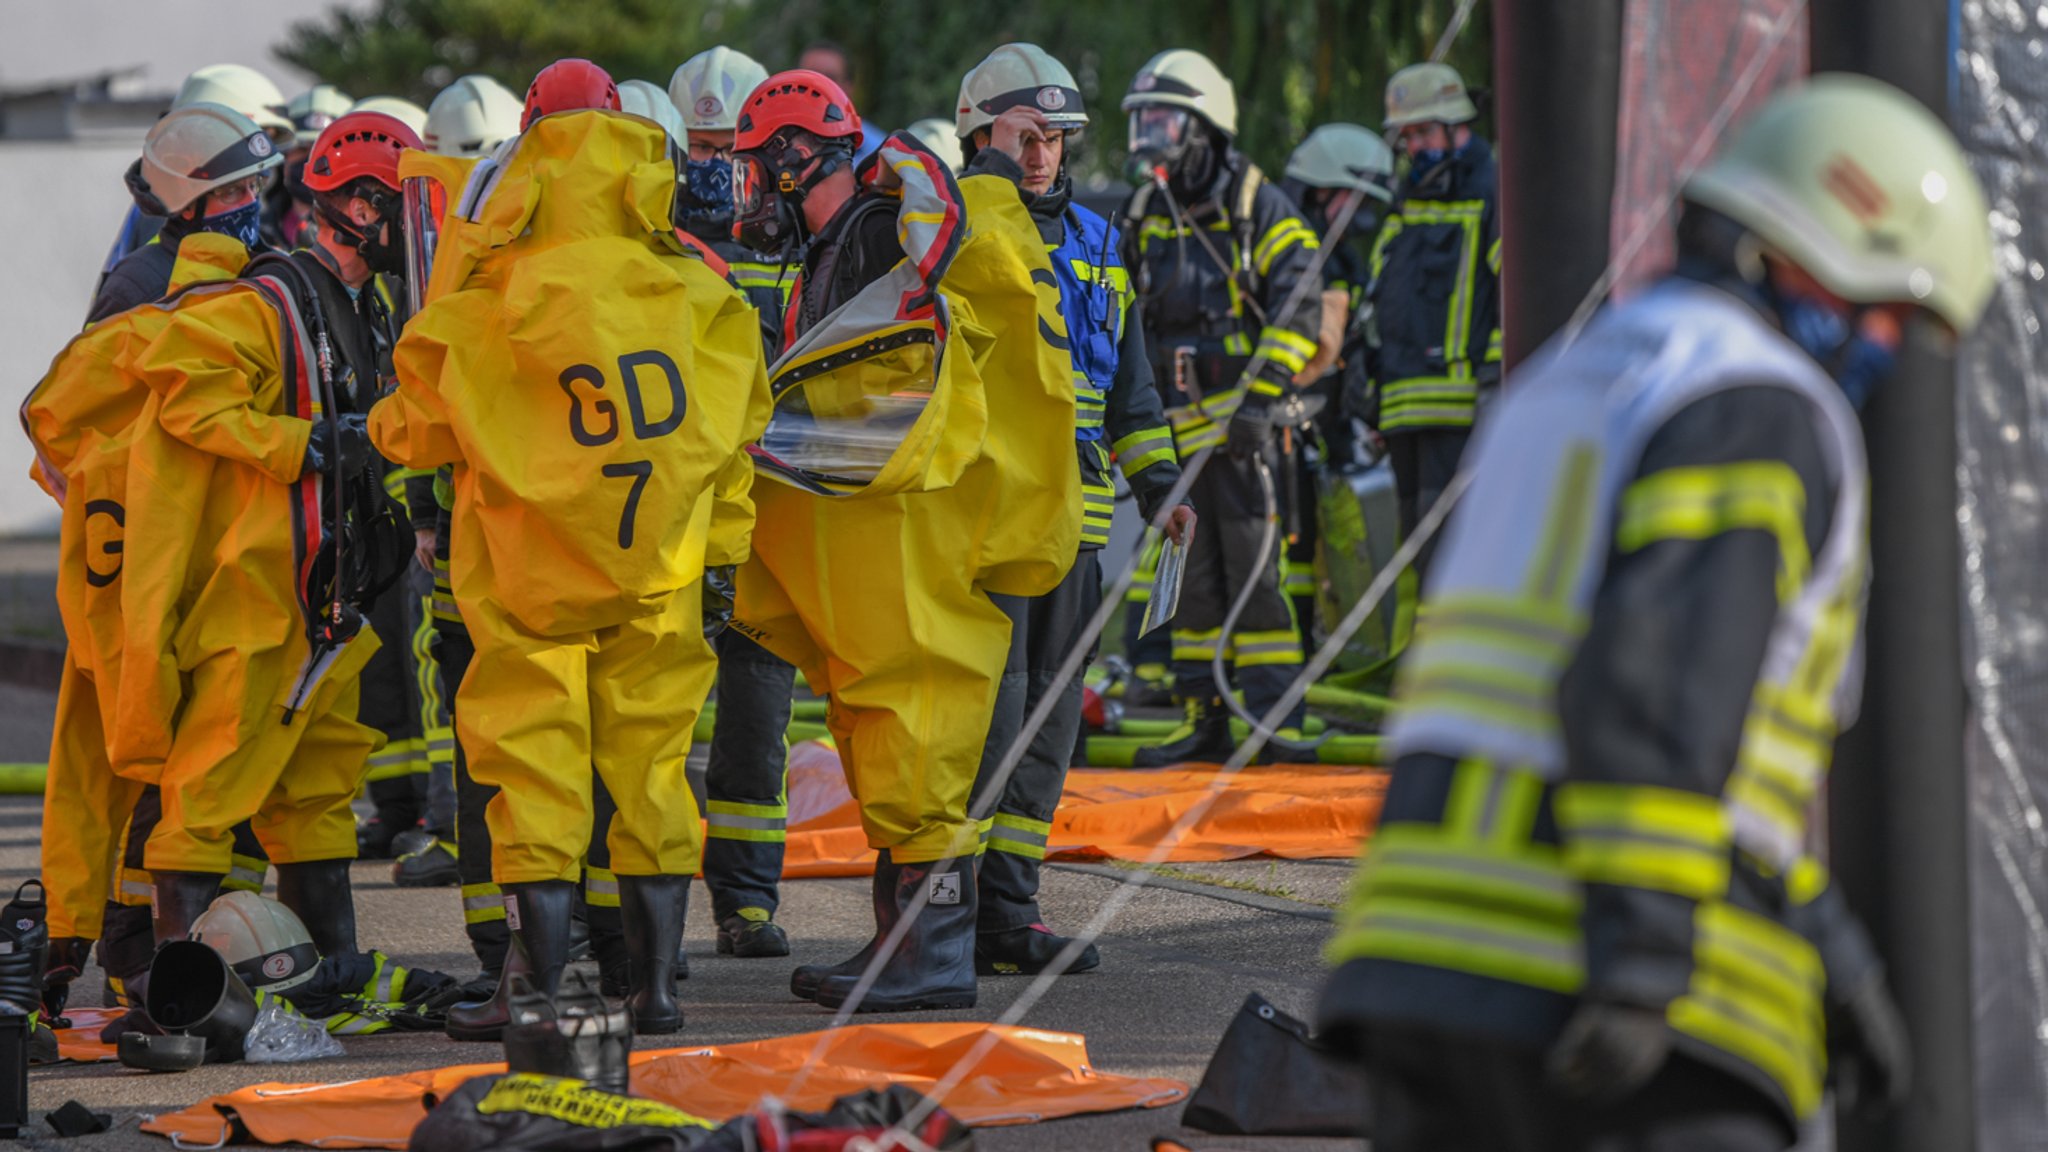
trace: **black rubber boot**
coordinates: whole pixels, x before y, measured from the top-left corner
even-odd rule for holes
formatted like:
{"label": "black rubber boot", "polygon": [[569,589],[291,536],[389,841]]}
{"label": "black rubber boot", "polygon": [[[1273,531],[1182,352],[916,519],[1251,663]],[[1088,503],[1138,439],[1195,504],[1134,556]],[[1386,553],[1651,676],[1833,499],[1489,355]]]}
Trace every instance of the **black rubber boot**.
{"label": "black rubber boot", "polygon": [[276,895],[279,901],[297,915],[304,924],[316,948],[322,956],[341,956],[358,952],[355,913],[350,875],[351,859],[334,859],[274,865],[277,875]]}
{"label": "black rubber boot", "polygon": [[[1071,939],[1056,934],[1041,923],[1004,931],[978,933],[975,946],[975,969],[978,975],[1036,975],[1050,970]],[[1100,955],[1094,944],[1090,942],[1061,974],[1071,975],[1092,970],[1100,966]]]}
{"label": "black rubber boot", "polygon": [[[886,919],[877,924],[877,942],[887,937],[920,894],[928,889],[932,895],[854,1010],[860,1013],[969,1008],[976,1004],[977,986],[973,961],[977,899],[973,859],[899,865],[883,857],[877,864],[877,884],[891,893]],[[820,985],[815,1001],[824,1008],[838,1009],[850,999],[861,975],[860,971],[828,977]]]}
{"label": "black rubber boot", "polygon": [[623,908],[592,903],[586,905],[586,922],[588,930],[588,952],[598,963],[600,993],[610,999],[622,999],[628,995],[630,984],[630,963],[623,922]]}
{"label": "black rubber boot", "polygon": [[1228,759],[1235,750],[1229,723],[1229,714],[1219,699],[1185,701],[1186,718],[1182,727],[1165,743],[1137,748],[1131,762],[1134,768],[1159,768],[1191,762],[1219,763]]}
{"label": "black rubber boot", "polygon": [[689,880],[686,876],[619,876],[622,918],[630,971],[627,1008],[635,1033],[643,1035],[670,1034],[681,1030],[683,1017],[674,995],[677,957],[682,943],[684,907]]}
{"label": "black rubber boot", "polygon": [[224,875],[207,873],[153,871],[154,890],[152,930],[157,945],[188,938],[193,924],[219,894]]}
{"label": "black rubber boot", "polygon": [[540,994],[553,997],[568,961],[571,912],[578,886],[570,880],[502,884],[502,888],[517,914],[508,916],[510,943],[495,994],[487,1001],[458,1004],[449,1010],[446,1030],[451,1039],[462,1041],[499,1041],[509,1016],[511,987],[515,977],[521,977]]}
{"label": "black rubber boot", "polygon": [[883,850],[878,855],[872,885],[873,914],[877,927],[876,934],[851,957],[835,964],[798,966],[791,974],[791,992],[800,999],[814,1001],[823,982],[830,977],[842,975],[858,975],[866,968],[883,933],[885,921],[893,923],[894,898],[892,889],[884,876],[884,870],[890,859],[889,851]]}

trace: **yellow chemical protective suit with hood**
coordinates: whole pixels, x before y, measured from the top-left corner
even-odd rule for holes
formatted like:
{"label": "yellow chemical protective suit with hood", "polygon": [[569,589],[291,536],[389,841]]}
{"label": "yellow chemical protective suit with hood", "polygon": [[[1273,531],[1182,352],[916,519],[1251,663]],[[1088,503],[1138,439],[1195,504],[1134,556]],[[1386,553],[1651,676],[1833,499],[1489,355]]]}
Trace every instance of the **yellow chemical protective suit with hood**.
{"label": "yellow chemical protective suit with hood", "polygon": [[[300,474],[310,430],[323,411],[311,378],[313,351],[301,320],[284,318],[284,293],[250,280],[197,284],[170,301],[133,310],[75,341],[26,410],[32,428],[67,429],[38,437],[44,471],[54,467],[66,478],[67,561],[84,580],[61,582],[60,600],[79,670],[93,682],[109,770],[129,782],[161,786],[164,816],[144,851],[149,872],[224,875],[231,870],[233,826],[250,818],[272,860],[282,865],[353,857],[355,824],[349,807],[378,736],[354,721],[358,672],[378,642],[368,631],[314,658],[297,584],[324,533],[320,477]],[[234,255],[203,247],[182,258],[199,280],[240,271]],[[76,841],[97,860],[100,848]]]}
{"label": "yellow chemical protective suit with hood", "polygon": [[[1033,596],[1055,588],[1076,558],[1083,505],[1071,447],[1075,397],[1058,290],[1042,241],[1013,184],[998,177],[937,178],[915,160],[916,147],[893,137],[863,172],[864,192],[898,197],[897,233],[908,258],[796,338],[771,372],[779,422],[800,411],[817,415],[821,429],[879,398],[920,397],[923,411],[866,484],[840,482],[815,470],[768,470],[782,482],[758,486],[754,556],[740,572],[735,624],[803,671],[811,688],[830,695],[829,723],[870,844],[901,865],[975,855],[981,834],[966,812],[1008,647],[1010,625],[987,593]],[[936,288],[937,306],[919,311],[908,303]],[[778,449],[773,428],[763,447]]]}
{"label": "yellow chemical protective suit with hood", "polygon": [[[110,761],[101,705],[113,703],[121,652],[121,582],[126,511],[126,455],[130,432],[150,392],[133,377],[133,363],[172,319],[170,308],[154,306],[133,309],[94,326],[69,342],[21,406],[21,421],[37,452],[32,477],[63,507],[57,598],[68,641],[45,791],[41,845],[51,938],[99,939],[107,899],[115,886],[122,827],[151,777],[118,775]],[[180,247],[168,294],[193,284],[231,280],[249,258],[239,241],[224,235],[197,232]]]}
{"label": "yellow chemical protective suit with hood", "polygon": [[757,317],[740,293],[677,242],[670,219],[676,176],[665,136],[652,122],[600,111],[544,116],[475,175],[445,222],[424,307],[396,347],[399,388],[373,410],[369,429],[380,452],[408,468],[453,467],[451,586],[477,651],[457,698],[458,733],[476,780],[501,789],[489,810],[495,878],[502,885],[575,880],[592,828],[593,770],[623,802],[608,839],[613,871],[623,875],[688,875],[698,868],[702,826],[683,773],[693,722],[712,684],[715,660],[702,634],[698,585],[705,565],[744,556],[751,471],[743,451],[766,421],[768,404]]}

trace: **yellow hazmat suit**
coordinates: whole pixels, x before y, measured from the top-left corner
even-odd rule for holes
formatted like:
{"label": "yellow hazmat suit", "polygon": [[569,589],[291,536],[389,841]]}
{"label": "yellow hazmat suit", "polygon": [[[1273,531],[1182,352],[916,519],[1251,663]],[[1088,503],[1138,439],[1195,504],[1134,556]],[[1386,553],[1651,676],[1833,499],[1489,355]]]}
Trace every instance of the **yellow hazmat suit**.
{"label": "yellow hazmat suit", "polygon": [[[895,451],[864,486],[767,470],[783,482],[758,486],[753,556],[739,575],[736,625],[802,670],[813,689],[830,694],[829,722],[871,846],[903,864],[973,854],[980,839],[966,809],[1008,648],[1010,625],[987,592],[1037,596],[1057,586],[1078,553],[1082,500],[1071,444],[1075,400],[1057,286],[1038,234],[1012,183],[993,176],[960,181],[961,204],[908,153],[883,145],[885,191],[900,197],[898,236],[910,257],[804,334],[776,363],[772,376],[778,416],[802,411],[829,425],[831,415],[857,411],[863,399],[923,397],[923,408]],[[922,317],[903,304],[935,281],[940,300]]]}
{"label": "yellow hazmat suit", "polygon": [[[64,567],[58,594],[76,670],[92,684],[108,770],[128,783],[89,785],[90,768],[61,767],[49,787],[110,804],[96,818],[132,810],[135,784],[160,784],[165,814],[144,853],[147,869],[227,874],[234,825],[251,819],[272,860],[283,864],[353,856],[354,822],[348,806],[378,737],[355,722],[355,674],[378,643],[367,631],[315,665],[296,591],[298,569],[319,540],[319,498],[314,479],[298,474],[317,405],[300,366],[310,364],[302,346],[288,356],[276,297],[247,282],[211,283],[108,321],[72,342],[24,408],[46,483],[53,469],[65,480]],[[116,839],[110,828],[46,840],[60,862],[66,855],[107,863],[84,873],[64,904],[107,896],[103,885]],[[178,284],[233,276],[240,264],[211,237],[193,236],[181,250]],[[74,685],[60,746],[66,756],[81,751],[89,727]]]}
{"label": "yellow hazmat suit", "polygon": [[[99,685],[111,704],[121,653],[121,577],[124,567],[126,453],[130,432],[150,393],[132,375],[132,364],[171,320],[171,310],[152,305],[113,317],[70,341],[21,406],[21,419],[38,455],[32,475],[63,507],[57,596],[68,639],[43,807],[42,870],[50,900],[49,920],[52,936],[98,938],[106,901],[115,889],[122,829],[150,776],[118,776],[109,760]],[[220,282],[238,275],[248,254],[232,237],[196,232],[181,244],[168,293],[193,284]]]}
{"label": "yellow hazmat suit", "polygon": [[678,244],[669,220],[676,176],[664,133],[650,122],[600,111],[546,116],[473,177],[442,231],[426,303],[397,346],[398,389],[372,411],[371,436],[385,456],[410,467],[454,466],[451,585],[477,651],[457,697],[458,732],[475,780],[501,789],[488,811],[498,883],[576,879],[592,831],[593,768],[620,803],[608,840],[614,873],[684,876],[697,870],[703,830],[684,773],[692,726],[710,689],[716,662],[701,630],[699,583],[708,552],[734,561],[745,554],[752,474],[743,450],[766,422],[768,403],[757,316],[738,292]]}

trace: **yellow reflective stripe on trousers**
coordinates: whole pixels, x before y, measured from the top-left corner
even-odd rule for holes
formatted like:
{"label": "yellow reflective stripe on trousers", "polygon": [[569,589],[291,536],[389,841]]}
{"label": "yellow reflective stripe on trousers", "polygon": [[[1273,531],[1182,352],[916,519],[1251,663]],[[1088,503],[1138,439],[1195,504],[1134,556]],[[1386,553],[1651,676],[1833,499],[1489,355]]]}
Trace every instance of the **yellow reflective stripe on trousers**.
{"label": "yellow reflective stripe on trousers", "polygon": [[1209,661],[1214,659],[1221,636],[1221,628],[1201,630],[1191,630],[1175,629],[1171,631],[1172,659],[1176,661]]}
{"label": "yellow reflective stripe on trousers", "polygon": [[232,854],[230,871],[222,881],[222,889],[228,891],[248,891],[260,894],[264,887],[269,863],[266,859],[239,854]]}
{"label": "yellow reflective stripe on trousers", "polygon": [[1286,558],[1282,562],[1282,586],[1284,594],[1293,597],[1302,597],[1314,594],[1316,587],[1313,565],[1309,562]]}
{"label": "yellow reflective stripe on trousers", "polygon": [[371,782],[403,777],[412,774],[429,772],[431,767],[427,757],[424,738],[414,737],[388,742],[383,749],[369,758],[366,779]]}
{"label": "yellow reflective stripe on trousers", "polygon": [[1037,860],[1045,859],[1052,825],[1048,822],[1038,821],[1022,816],[999,812],[994,815],[987,841],[987,849]]}
{"label": "yellow reflective stripe on trousers", "polygon": [[461,895],[465,924],[473,924],[506,920],[502,890],[494,883],[466,884],[461,887]]}
{"label": "yellow reflective stripe on trousers", "polygon": [[712,799],[706,802],[705,817],[708,838],[761,843],[786,843],[787,805],[762,805]]}
{"label": "yellow reflective stripe on trousers", "polygon": [[1770,533],[1778,542],[1780,559],[1778,589],[1781,603],[1792,598],[1805,583],[1812,568],[1804,523],[1806,494],[1797,472],[1781,461],[1748,461],[1731,464],[1670,468],[1632,483],[1622,496],[1615,546],[1629,553],[1663,540],[1700,540],[1737,530],[1759,530]]}
{"label": "yellow reflective stripe on trousers", "polygon": [[1554,803],[1568,871],[1580,881],[1670,892],[1697,901],[1726,896],[1732,856],[1728,815],[1718,797],[1655,786],[1568,781],[1557,788]]}
{"label": "yellow reflective stripe on trousers", "polygon": [[617,876],[611,870],[585,864],[584,888],[586,901],[590,906],[615,908],[620,906],[620,894]]}
{"label": "yellow reflective stripe on trousers", "polygon": [[1402,682],[1399,698],[1401,708],[1465,714],[1486,722],[1511,727],[1548,738],[1556,735],[1559,726],[1554,704],[1555,682],[1550,678],[1486,663],[1433,658],[1426,664],[1414,660]]}
{"label": "yellow reflective stripe on trousers", "polygon": [[1798,1117],[1809,1117],[1819,1106],[1825,1062],[1822,999],[1824,976],[1817,950],[1797,933],[1761,917],[1718,902],[1702,903],[1695,912],[1694,968],[1688,991],[1669,1006],[1666,1019],[1676,1031],[1729,1053],[1762,1070],[1781,1087]]}
{"label": "yellow reflective stripe on trousers", "polygon": [[1239,667],[1300,665],[1303,661],[1300,636],[1292,628],[1268,631],[1236,631],[1231,638],[1229,659]]}

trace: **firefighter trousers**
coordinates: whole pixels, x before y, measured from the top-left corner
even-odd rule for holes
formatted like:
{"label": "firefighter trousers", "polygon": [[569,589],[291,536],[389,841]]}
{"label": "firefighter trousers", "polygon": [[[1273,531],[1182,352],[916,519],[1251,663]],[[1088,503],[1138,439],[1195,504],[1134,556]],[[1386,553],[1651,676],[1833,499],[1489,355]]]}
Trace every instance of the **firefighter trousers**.
{"label": "firefighter trousers", "polygon": [[[1232,685],[1215,683],[1213,663],[1219,644],[1225,646],[1226,672],[1232,673],[1251,713],[1262,716],[1278,701],[1299,671],[1304,658],[1292,606],[1283,591],[1281,576],[1285,542],[1276,525],[1273,547],[1261,564],[1260,547],[1267,528],[1267,511],[1255,463],[1219,452],[1213,454],[1188,494],[1200,521],[1187,554],[1179,602],[1172,624],[1175,695],[1187,702],[1220,698]],[[1223,624],[1234,602],[1247,583],[1254,589],[1230,636],[1223,636]],[[1280,727],[1298,727],[1303,711],[1299,705]],[[1274,470],[1275,494],[1280,483],[1277,454],[1269,452],[1267,462]]]}
{"label": "firefighter trousers", "polygon": [[711,895],[715,922],[722,922],[744,908],[760,908],[772,915],[778,906],[787,824],[787,748],[785,733],[792,709],[795,669],[736,629],[726,628],[713,640],[718,656],[716,688],[718,702],[706,773],[706,838],[703,860],[703,877]]}

